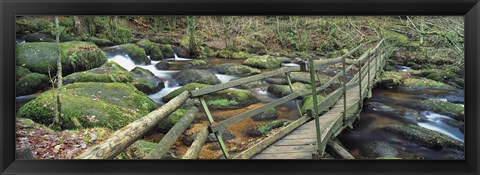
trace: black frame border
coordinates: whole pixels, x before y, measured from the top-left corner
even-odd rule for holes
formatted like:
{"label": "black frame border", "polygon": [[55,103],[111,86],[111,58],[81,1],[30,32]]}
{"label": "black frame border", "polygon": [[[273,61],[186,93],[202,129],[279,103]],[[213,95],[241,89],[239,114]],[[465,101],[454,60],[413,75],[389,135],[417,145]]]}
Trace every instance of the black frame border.
{"label": "black frame border", "polygon": [[[480,74],[479,69],[480,49],[480,3],[476,0],[318,0],[229,0],[206,0],[202,1],[194,0],[102,0],[4,0],[0,0],[0,25],[2,29],[0,33],[2,40],[0,44],[0,152],[0,174],[228,174],[371,174],[479,174],[480,164],[480,147],[478,138],[479,130],[479,90]],[[319,160],[315,161],[303,160],[233,160],[229,161],[215,160],[184,160],[180,161],[150,160],[15,160],[15,102],[15,80],[14,76],[15,68],[15,25],[14,21],[16,15],[460,15],[465,16],[465,59],[466,83],[465,87],[466,99],[465,113],[467,117],[466,126],[466,161],[398,160],[389,161],[371,160]]]}

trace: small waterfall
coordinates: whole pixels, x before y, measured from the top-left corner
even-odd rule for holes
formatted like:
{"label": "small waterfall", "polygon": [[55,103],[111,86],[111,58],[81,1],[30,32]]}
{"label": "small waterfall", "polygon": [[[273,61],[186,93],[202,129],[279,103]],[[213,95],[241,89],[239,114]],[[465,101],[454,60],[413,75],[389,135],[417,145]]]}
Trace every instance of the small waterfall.
{"label": "small waterfall", "polygon": [[137,65],[132,61],[128,55],[116,55],[112,57],[110,57],[109,56],[108,61],[113,61],[115,62],[127,70],[130,71],[136,67]]}
{"label": "small waterfall", "polygon": [[447,124],[445,124],[445,121],[450,120],[454,120],[449,117],[431,112],[425,111],[420,113],[427,118],[427,121],[418,123],[419,126],[432,130],[439,132],[452,138],[459,141],[464,142],[464,136],[458,129]]}
{"label": "small waterfall", "polygon": [[299,64],[293,63],[282,63],[282,66],[285,67],[292,67],[301,66]]}
{"label": "small waterfall", "polygon": [[175,61],[190,61],[194,59],[189,58],[184,58],[178,57],[176,53],[174,53],[174,58],[169,58],[164,60]]}
{"label": "small waterfall", "polygon": [[218,77],[217,78],[222,82],[220,83],[225,83],[230,81],[230,80],[239,78],[240,77],[229,75],[220,74],[216,74],[214,75]]}
{"label": "small waterfall", "polygon": [[25,39],[20,38],[16,38],[16,44],[25,43]]}

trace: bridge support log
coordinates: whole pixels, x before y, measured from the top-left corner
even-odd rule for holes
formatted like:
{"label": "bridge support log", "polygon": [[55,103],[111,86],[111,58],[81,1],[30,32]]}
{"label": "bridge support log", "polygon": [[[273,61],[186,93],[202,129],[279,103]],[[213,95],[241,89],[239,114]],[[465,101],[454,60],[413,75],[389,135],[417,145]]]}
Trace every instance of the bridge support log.
{"label": "bridge support log", "polygon": [[205,127],[200,131],[198,132],[195,138],[195,140],[187,151],[182,158],[183,159],[196,159],[202,147],[207,139],[209,133],[207,127]]}
{"label": "bridge support log", "polygon": [[328,141],[326,150],[331,154],[334,156],[337,156],[342,159],[355,159],[355,157],[354,157],[346,150],[341,145],[334,141],[330,140],[331,141]]}
{"label": "bridge support log", "polygon": [[197,115],[198,113],[198,108],[194,107],[193,107],[188,110],[188,111],[167,133],[157,145],[148,155],[143,158],[146,159],[161,159],[167,152],[175,143],[177,139],[189,126],[193,121]]}
{"label": "bridge support log", "polygon": [[116,156],[122,151],[143,136],[147,132],[157,125],[159,121],[173,112],[183,105],[189,96],[188,91],[186,91],[181,94],[173,99],[169,102],[159,108],[155,110],[143,117],[131,123],[112,134],[112,137],[95,146],[88,149],[75,159],[112,159]]}

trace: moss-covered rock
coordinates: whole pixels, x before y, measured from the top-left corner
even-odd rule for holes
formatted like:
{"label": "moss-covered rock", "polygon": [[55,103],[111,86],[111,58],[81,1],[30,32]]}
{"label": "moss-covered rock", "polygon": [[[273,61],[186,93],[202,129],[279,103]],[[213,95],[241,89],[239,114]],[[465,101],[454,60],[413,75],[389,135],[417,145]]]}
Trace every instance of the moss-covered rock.
{"label": "moss-covered rock", "polygon": [[249,43],[247,46],[247,51],[250,53],[261,55],[267,54],[266,53],[266,48],[264,44],[258,41],[256,41]]}
{"label": "moss-covered rock", "polygon": [[398,46],[408,46],[410,42],[409,38],[406,36],[402,34],[396,32],[390,31],[384,31],[384,37],[389,39],[392,43]]}
{"label": "moss-covered rock", "polygon": [[135,77],[132,83],[137,89],[147,94],[152,94],[157,92],[164,88],[164,83],[160,78],[156,77],[153,73],[146,69],[144,69],[140,67],[136,67],[131,71],[134,77]]}
{"label": "moss-covered rock", "polygon": [[227,50],[220,50],[222,51],[218,51],[216,55],[217,57],[222,58],[232,58],[234,53],[233,51]]}
{"label": "moss-covered rock", "polygon": [[368,143],[365,150],[366,150],[368,156],[373,157],[377,157],[375,158],[382,157],[395,157],[399,154],[398,153],[397,149],[388,143],[379,141],[374,141],[369,143]]}
{"label": "moss-covered rock", "polygon": [[281,119],[280,120],[276,120],[266,123],[263,124],[259,126],[254,129],[247,131],[247,135],[255,137],[262,136],[267,134],[272,130],[276,128],[280,128],[280,127],[288,125],[290,122],[289,120]]}
{"label": "moss-covered rock", "polygon": [[[313,107],[313,96],[311,95],[304,97],[303,102],[301,109],[303,115],[308,109],[312,109]],[[317,95],[317,102],[318,102],[322,101],[325,97],[321,95]]]}
{"label": "moss-covered rock", "polygon": [[[137,90],[134,86],[122,83],[92,83],[76,83],[67,85],[63,87],[61,96],[62,104],[62,110],[61,125],[62,129],[71,129],[83,127],[104,127],[116,130],[139,118],[144,116],[153,110],[157,108],[157,104],[143,93]],[[54,119],[56,105],[54,98],[53,91],[51,90],[43,93],[35,99],[29,102],[20,108],[17,114],[18,117],[30,118],[36,122],[46,125],[50,125]]]}
{"label": "moss-covered rock", "polygon": [[465,118],[464,111],[464,107],[459,104],[452,103],[440,100],[432,99],[428,99],[417,102],[420,104],[418,106],[427,110],[430,110],[440,114],[447,115],[456,118],[456,119],[464,121],[464,116]]}
{"label": "moss-covered rock", "polygon": [[161,50],[161,45],[150,41],[147,39],[141,39],[141,40],[137,42],[137,46],[138,45],[144,49],[147,55],[150,55],[150,59],[153,60],[163,60],[164,58],[164,57]]}
{"label": "moss-covered rock", "polygon": [[179,85],[184,85],[190,83],[198,83],[214,85],[215,84],[220,84],[221,82],[214,74],[207,70],[195,69],[187,69],[189,70],[184,70],[174,75],[173,77]]}
{"label": "moss-covered rock", "polygon": [[[97,46],[92,43],[86,42],[65,42],[60,44],[63,73],[67,74],[75,72],[87,70],[98,67],[104,64],[107,60],[106,56]],[[47,75],[50,70],[50,74],[55,74],[57,69],[56,62],[58,57],[57,52],[57,43],[36,42],[34,43],[24,43],[16,45],[16,63],[18,66],[22,66],[34,72],[42,73]]]}
{"label": "moss-covered rock", "polygon": [[[292,93],[292,92],[290,89],[289,85],[282,85],[270,84],[268,87],[267,92],[268,92],[278,97],[283,97],[288,95]],[[312,87],[308,84],[305,84],[297,82],[292,84],[293,92],[296,92],[306,90],[311,88]]]}
{"label": "moss-covered rock", "polygon": [[159,70],[168,70],[170,67],[170,63],[167,61],[162,61],[158,62],[156,65],[155,63],[155,67]]}
{"label": "moss-covered rock", "polygon": [[148,58],[144,49],[134,44],[129,43],[127,44],[119,45],[118,47],[119,51],[123,53],[128,55],[132,60],[135,64],[150,64],[151,62],[152,61]]}
{"label": "moss-covered rock", "polygon": [[161,45],[161,49],[162,53],[165,58],[173,58],[174,56],[174,51],[171,45],[167,44],[163,44],[165,45]]}
{"label": "moss-covered rock", "polygon": [[139,140],[137,141],[128,147],[117,156],[116,159],[128,159],[126,160],[135,159],[142,159],[155,148],[158,144],[159,143],[155,143],[143,140]]}
{"label": "moss-covered rock", "polygon": [[454,89],[454,88],[446,84],[436,81],[424,78],[408,78],[403,81],[403,86],[407,88],[408,89],[414,89],[412,90],[419,89],[445,89],[449,90]]}
{"label": "moss-covered rock", "polygon": [[258,69],[249,67],[249,66],[234,64],[236,63],[226,63],[218,65],[217,65],[213,68],[219,72],[217,73],[223,74],[230,75],[247,76],[260,73],[262,72]]}
{"label": "moss-covered rock", "polygon": [[189,111],[185,109],[178,109],[172,113],[168,116],[160,121],[158,125],[158,128],[160,132],[167,133],[178,121],[179,120]]}
{"label": "moss-covered rock", "polygon": [[26,75],[31,74],[29,73],[33,73],[31,71],[26,68],[20,66],[16,66],[16,81],[18,81],[18,80]]}
{"label": "moss-covered rock", "polygon": [[266,55],[264,56],[256,56],[249,58],[242,63],[243,64],[252,67],[256,68],[260,68],[264,69],[280,67],[281,66],[281,62],[279,59]]}
{"label": "moss-covered rock", "polygon": [[391,125],[384,128],[388,131],[395,133],[407,139],[411,140],[417,144],[430,148],[435,149],[450,148],[459,150],[464,151],[464,143],[453,139],[445,135],[432,130],[426,129],[419,126],[413,125]]}
{"label": "moss-covered rock", "polygon": [[188,58],[191,56],[189,51],[187,51],[189,50],[181,46],[175,46],[177,47],[173,47],[173,50],[175,54],[179,57]]}
{"label": "moss-covered rock", "polygon": [[[236,90],[228,89],[209,94],[204,96],[208,106],[217,109],[223,109],[240,108],[245,107],[257,101],[257,98],[250,91],[242,90]],[[167,102],[174,98],[180,94],[185,91],[189,91],[202,88],[209,86],[210,85],[195,83],[190,83],[168,94],[162,98],[162,102]]]}
{"label": "moss-covered rock", "polygon": [[90,38],[89,36],[86,40],[86,41],[91,42],[92,42],[98,46],[109,46],[113,45],[113,42],[107,39],[99,38],[92,36]]}
{"label": "moss-covered rock", "polygon": [[253,120],[256,121],[263,121],[272,120],[278,118],[278,111],[274,108],[270,108],[265,111],[259,114],[252,117]]}
{"label": "moss-covered rock", "polygon": [[25,35],[25,41],[28,42],[55,42],[55,41],[52,36],[41,33],[33,33]]}
{"label": "moss-covered rock", "polygon": [[16,96],[26,95],[35,93],[48,87],[49,87],[49,79],[47,75],[36,73],[30,73],[20,78],[16,83]]}
{"label": "moss-covered rock", "polygon": [[16,24],[16,33],[26,33],[45,32],[50,32],[53,26],[53,24],[51,21],[41,18],[18,18],[15,20]]}
{"label": "moss-covered rock", "polygon": [[401,73],[394,71],[385,71],[380,78],[378,85],[382,87],[393,88],[395,88],[401,85],[402,85],[404,77],[403,76]]}
{"label": "moss-covered rock", "polygon": [[422,76],[429,79],[441,82],[454,86],[459,86],[463,87],[464,85],[464,79],[459,77],[460,76],[450,70],[436,69],[423,69],[419,71],[417,75]]}
{"label": "moss-covered rock", "polygon": [[240,59],[246,59],[251,56],[249,55],[251,54],[249,54],[245,52],[234,52],[231,56],[231,58]]}
{"label": "moss-covered rock", "polygon": [[205,65],[207,64],[207,61],[205,60],[193,60],[190,64],[194,66]]}
{"label": "moss-covered rock", "polygon": [[111,61],[98,68],[96,68],[86,71],[74,73],[67,76],[63,79],[64,84],[70,84],[76,82],[106,82],[104,83],[113,82],[118,82],[127,83],[132,82],[134,78],[132,74],[122,67],[116,63],[112,61]]}
{"label": "moss-covered rock", "polygon": [[260,81],[255,81],[253,82],[242,84],[238,86],[235,87],[241,89],[246,89],[259,88],[262,84],[262,82]]}

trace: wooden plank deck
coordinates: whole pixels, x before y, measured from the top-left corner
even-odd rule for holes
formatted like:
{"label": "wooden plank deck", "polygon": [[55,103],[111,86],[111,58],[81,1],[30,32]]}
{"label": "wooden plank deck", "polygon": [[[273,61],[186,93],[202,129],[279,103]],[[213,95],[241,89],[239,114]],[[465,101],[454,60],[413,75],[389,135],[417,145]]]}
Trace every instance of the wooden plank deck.
{"label": "wooden plank deck", "polygon": [[[315,125],[315,121],[311,120],[302,125],[271,145],[266,148],[261,152],[253,157],[252,159],[312,159],[312,155],[317,149]],[[343,95],[329,111],[322,115],[319,120],[322,144],[322,150],[325,150],[325,145],[336,132],[341,129],[344,121],[343,116]],[[355,114],[359,107],[359,88],[358,85],[346,91],[347,97],[347,114],[346,119],[351,119]],[[366,87],[368,79],[365,77],[362,82],[362,97],[364,98],[369,89]],[[371,76],[370,81],[374,80],[377,70],[371,67],[370,72]]]}

